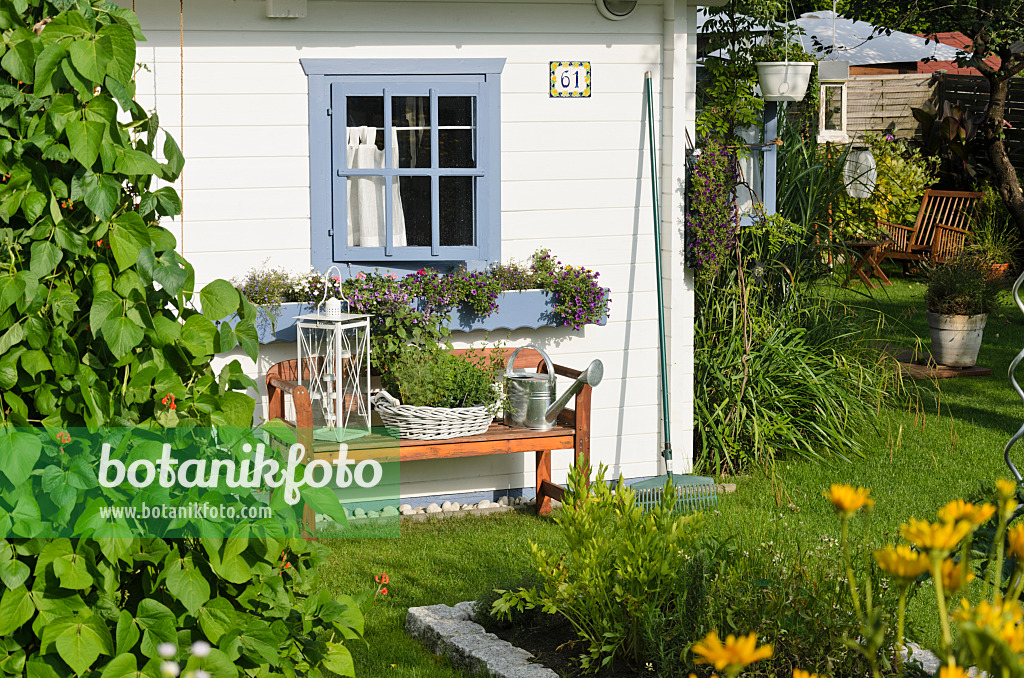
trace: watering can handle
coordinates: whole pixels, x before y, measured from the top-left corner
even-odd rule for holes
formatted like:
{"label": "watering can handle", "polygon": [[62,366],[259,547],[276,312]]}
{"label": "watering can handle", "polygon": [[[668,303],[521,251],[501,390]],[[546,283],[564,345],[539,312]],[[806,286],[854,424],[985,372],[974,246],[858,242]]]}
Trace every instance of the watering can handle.
{"label": "watering can handle", "polygon": [[537,351],[543,359],[547,368],[549,377],[549,381],[554,381],[556,377],[553,366],[547,354],[541,349],[534,345],[530,344],[524,346],[518,347],[511,355],[506,365],[506,371],[505,376],[509,377],[513,376],[513,370],[516,356],[521,349],[528,348]]}

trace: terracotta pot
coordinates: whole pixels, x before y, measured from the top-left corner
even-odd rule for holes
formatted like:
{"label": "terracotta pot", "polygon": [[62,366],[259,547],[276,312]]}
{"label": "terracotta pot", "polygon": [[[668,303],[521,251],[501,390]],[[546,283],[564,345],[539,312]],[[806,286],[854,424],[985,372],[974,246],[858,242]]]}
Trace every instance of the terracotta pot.
{"label": "terracotta pot", "polygon": [[1004,279],[1009,275],[1010,263],[1004,263],[1002,264],[994,264],[990,266],[990,271],[988,275],[988,279]]}
{"label": "terracotta pot", "polygon": [[940,365],[962,368],[975,366],[982,339],[983,331],[987,318],[987,313],[970,316],[958,315],[941,315],[928,311],[927,315],[932,347],[932,358]]}

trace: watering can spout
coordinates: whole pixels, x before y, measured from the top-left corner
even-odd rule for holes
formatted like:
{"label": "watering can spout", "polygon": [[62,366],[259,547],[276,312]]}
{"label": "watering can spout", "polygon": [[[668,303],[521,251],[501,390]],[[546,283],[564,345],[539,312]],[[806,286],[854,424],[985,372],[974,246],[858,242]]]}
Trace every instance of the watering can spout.
{"label": "watering can spout", "polygon": [[584,385],[597,386],[603,379],[603,364],[599,359],[595,359],[590,364],[577,378],[573,384],[546,409],[545,420],[548,424],[553,424],[558,415],[567,404],[570,398],[580,391]]}

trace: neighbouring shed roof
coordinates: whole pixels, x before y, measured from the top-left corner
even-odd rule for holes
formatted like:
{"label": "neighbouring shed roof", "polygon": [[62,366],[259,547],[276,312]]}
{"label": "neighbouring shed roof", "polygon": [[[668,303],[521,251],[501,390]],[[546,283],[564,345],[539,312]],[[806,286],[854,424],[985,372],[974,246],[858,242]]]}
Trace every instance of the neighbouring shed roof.
{"label": "neighbouring shed roof", "polygon": [[869,39],[876,27],[866,22],[855,21],[838,16],[831,11],[824,10],[804,14],[792,23],[803,29],[806,35],[804,42],[807,49],[813,52],[812,35],[825,47],[832,46],[834,32],[836,49],[829,55],[818,53],[823,58],[849,61],[853,65],[912,62],[931,57],[939,60],[948,61],[956,58],[956,48],[911,34],[895,31],[889,35],[881,34]]}

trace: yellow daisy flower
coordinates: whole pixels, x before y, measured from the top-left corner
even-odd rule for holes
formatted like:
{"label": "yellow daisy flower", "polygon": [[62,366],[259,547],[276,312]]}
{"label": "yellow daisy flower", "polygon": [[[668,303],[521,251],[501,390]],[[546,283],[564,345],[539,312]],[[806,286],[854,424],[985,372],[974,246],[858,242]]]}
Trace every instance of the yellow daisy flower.
{"label": "yellow daisy flower", "polygon": [[724,643],[719,638],[716,631],[712,631],[701,641],[694,645],[693,650],[700,658],[695,660],[696,663],[702,663],[713,664],[716,670],[720,671],[728,667],[737,667],[741,668],[755,662],[772,656],[772,647],[768,645],[756,647],[757,641],[756,634],[752,633],[738,638],[732,634],[728,635]]}
{"label": "yellow daisy flower", "polygon": [[994,603],[984,600],[972,609],[965,600],[962,608],[955,617],[960,621],[972,622],[993,637],[1007,644],[1011,651],[1018,654],[1024,652],[1024,627],[1021,623],[1024,619],[1024,610],[1019,602],[1015,600],[1004,601],[1000,599]]}
{"label": "yellow daisy flower", "polygon": [[850,517],[861,508],[873,506],[875,500],[868,497],[871,489],[860,487],[855,488],[849,485],[831,484],[829,492],[823,493],[832,503],[837,513],[846,517]]}
{"label": "yellow daisy flower", "polygon": [[940,564],[943,587],[944,591],[948,594],[954,593],[961,588],[962,584],[972,581],[975,577],[974,573],[968,572],[964,578],[962,567],[951,559],[946,559]]}
{"label": "yellow daisy flower", "polygon": [[813,674],[803,670],[799,669],[794,669],[793,674],[793,678],[819,678],[818,674]]}
{"label": "yellow daisy flower", "polygon": [[1007,532],[1007,536],[1009,544],[1009,552],[1019,559],[1024,560],[1024,523],[1018,522],[1010,527]]}
{"label": "yellow daisy flower", "polygon": [[879,565],[883,570],[901,583],[908,584],[930,568],[930,561],[927,555],[913,550],[910,546],[903,544],[895,547],[889,546],[882,550],[875,551],[874,555]]}
{"label": "yellow daisy flower", "polygon": [[939,678],[967,678],[968,674],[962,667],[956,666],[942,666],[940,669]]}
{"label": "yellow daisy flower", "polygon": [[925,550],[947,552],[953,549],[972,529],[971,523],[966,521],[929,523],[931,522],[911,518],[908,523],[901,526],[901,533],[903,537]]}
{"label": "yellow daisy flower", "polygon": [[956,522],[962,520],[968,521],[976,528],[992,517],[995,513],[995,507],[990,504],[977,505],[958,499],[951,502],[937,512],[939,519],[945,522]]}
{"label": "yellow daisy flower", "polygon": [[1016,482],[1004,479],[998,479],[996,482],[996,486],[998,494],[1001,499],[1007,499],[1015,497],[1017,488]]}

